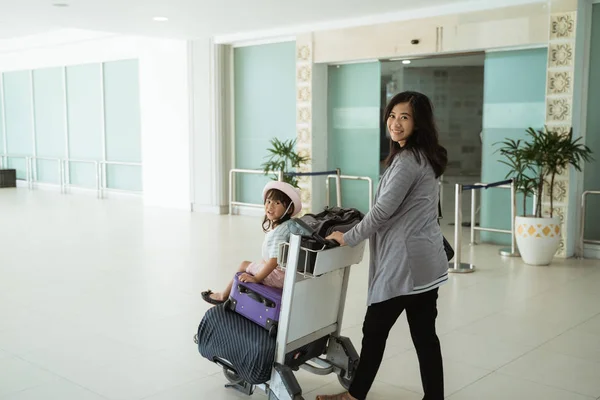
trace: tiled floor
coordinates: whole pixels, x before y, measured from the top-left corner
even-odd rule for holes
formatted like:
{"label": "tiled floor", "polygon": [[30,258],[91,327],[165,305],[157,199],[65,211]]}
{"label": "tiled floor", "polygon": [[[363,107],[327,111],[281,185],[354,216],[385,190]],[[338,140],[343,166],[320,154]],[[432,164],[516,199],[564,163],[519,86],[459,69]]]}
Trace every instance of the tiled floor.
{"label": "tiled floor", "polygon": [[[243,399],[247,396],[223,388],[225,381],[218,367],[201,358],[191,339],[207,307],[199,295],[204,288],[221,288],[242,260],[256,258],[260,253],[262,237],[259,218],[219,216],[140,207],[137,200],[118,201],[40,191],[0,189],[0,400],[80,400],[133,399],[166,400]],[[473,261],[479,269],[473,274],[452,277],[440,291],[438,329],[443,346],[447,397],[452,400],[523,399],[579,400],[600,398],[600,261],[556,260],[551,267],[524,266],[519,259],[500,259],[496,247],[482,245],[472,248],[464,244],[464,259]],[[385,359],[369,399],[422,399],[417,362],[405,321],[402,317],[390,337]],[[360,326],[365,310],[367,268],[365,264],[353,267],[343,331],[360,348]],[[321,377],[301,371],[298,375],[306,399],[313,399],[317,393],[333,393],[341,389],[334,376]],[[446,235],[451,238],[451,228],[445,224]],[[253,398],[266,398],[258,392]]]}

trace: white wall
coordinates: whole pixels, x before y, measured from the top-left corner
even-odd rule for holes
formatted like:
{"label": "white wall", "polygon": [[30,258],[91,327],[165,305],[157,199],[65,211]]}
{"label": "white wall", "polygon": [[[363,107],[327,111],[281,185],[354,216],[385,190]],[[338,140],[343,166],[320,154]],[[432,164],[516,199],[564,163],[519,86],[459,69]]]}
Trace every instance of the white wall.
{"label": "white wall", "polygon": [[192,141],[193,163],[193,205],[194,211],[224,214],[229,210],[228,187],[228,175],[231,168],[232,144],[232,129],[229,111],[231,107],[232,79],[228,67],[232,61],[232,52],[230,47],[224,45],[214,46],[212,40],[208,37],[191,41],[191,72],[193,93],[192,97],[193,120]]}
{"label": "white wall", "polygon": [[148,205],[175,208],[190,209],[191,199],[190,177],[191,157],[190,151],[189,62],[187,42],[182,40],[169,40],[117,35],[85,31],[64,30],[47,34],[17,39],[0,41],[0,72],[111,61],[135,58],[139,59],[140,96],[144,203]]}
{"label": "white wall", "polygon": [[191,202],[190,172],[191,168],[190,143],[190,109],[189,105],[190,95],[188,69],[188,50],[186,41],[143,39],[138,42],[140,87],[142,144],[144,202],[148,205],[186,209],[190,210]]}
{"label": "white wall", "polygon": [[211,43],[209,38],[194,40],[191,44],[191,67],[193,98],[193,124],[192,147],[194,156],[193,161],[193,183],[194,191],[193,195],[194,211],[209,211],[218,212],[219,201],[215,193],[215,164],[214,137],[211,107],[211,52]]}

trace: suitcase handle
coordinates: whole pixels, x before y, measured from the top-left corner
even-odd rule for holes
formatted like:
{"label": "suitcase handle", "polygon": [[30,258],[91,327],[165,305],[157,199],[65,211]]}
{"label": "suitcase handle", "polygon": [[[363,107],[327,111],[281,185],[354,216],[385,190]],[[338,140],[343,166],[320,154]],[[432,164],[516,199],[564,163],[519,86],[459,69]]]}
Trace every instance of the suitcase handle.
{"label": "suitcase handle", "polygon": [[265,299],[261,296],[253,291],[241,285],[238,285],[238,289],[241,294],[245,294],[249,297],[257,302],[266,304],[266,299]]}

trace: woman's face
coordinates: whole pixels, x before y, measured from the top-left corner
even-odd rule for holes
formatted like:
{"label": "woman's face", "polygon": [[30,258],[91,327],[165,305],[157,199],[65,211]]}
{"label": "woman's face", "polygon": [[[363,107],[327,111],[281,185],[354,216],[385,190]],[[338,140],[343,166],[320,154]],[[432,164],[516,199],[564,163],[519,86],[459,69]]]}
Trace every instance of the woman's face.
{"label": "woman's face", "polygon": [[400,103],[394,106],[387,120],[387,127],[392,140],[398,143],[402,147],[404,146],[408,138],[413,134],[414,128],[414,123],[412,107],[409,102]]}

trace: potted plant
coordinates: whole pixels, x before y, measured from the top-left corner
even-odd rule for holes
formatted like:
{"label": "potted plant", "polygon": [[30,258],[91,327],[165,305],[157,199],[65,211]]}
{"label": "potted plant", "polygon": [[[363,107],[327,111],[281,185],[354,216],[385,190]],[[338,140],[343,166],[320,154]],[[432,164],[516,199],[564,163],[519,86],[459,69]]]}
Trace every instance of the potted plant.
{"label": "potted plant", "polygon": [[526,160],[526,156],[521,140],[506,139],[505,141],[498,143],[504,146],[497,151],[506,158],[499,161],[508,166],[510,171],[504,177],[514,179],[517,192],[523,194],[522,212],[520,215],[525,216],[527,211],[527,199],[535,194],[536,180],[530,176],[532,173],[531,167]]}
{"label": "potted plant", "polygon": [[270,154],[265,157],[269,159],[261,165],[264,171],[265,175],[272,173],[276,174],[274,180],[278,179],[277,175],[280,171],[283,172],[283,181],[288,183],[297,188],[298,188],[298,179],[294,176],[286,175],[293,169],[297,169],[303,164],[309,161],[308,157],[299,155],[295,150],[296,140],[292,139],[286,141],[282,141],[277,138],[274,138],[270,140],[271,147],[267,149]]}
{"label": "potted plant", "polygon": [[[554,195],[556,178],[571,165],[580,172],[583,163],[592,160],[590,149],[581,142],[581,138],[574,139],[572,129],[565,135],[547,128],[539,130],[530,128],[526,131],[530,137],[526,140],[516,140],[508,139],[499,143],[503,146],[498,150],[505,158],[502,162],[510,168],[507,176],[514,179],[518,191],[523,193],[523,213],[516,217],[515,226],[516,241],[521,255],[524,262],[531,265],[549,265],[559,246],[561,234],[561,222],[559,218],[554,216]],[[542,216],[542,200],[545,187],[550,199],[549,217]],[[526,196],[536,194],[534,210],[534,215],[526,215]]]}

